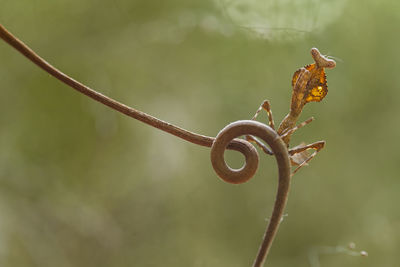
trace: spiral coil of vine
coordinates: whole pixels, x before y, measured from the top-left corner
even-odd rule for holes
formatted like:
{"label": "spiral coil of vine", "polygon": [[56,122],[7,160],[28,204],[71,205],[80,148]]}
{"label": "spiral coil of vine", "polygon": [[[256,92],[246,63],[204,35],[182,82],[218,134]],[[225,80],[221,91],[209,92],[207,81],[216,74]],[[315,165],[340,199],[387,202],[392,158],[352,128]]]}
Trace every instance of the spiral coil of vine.
{"label": "spiral coil of vine", "polygon": [[[232,142],[236,138],[243,135],[250,135],[258,137],[265,141],[271,148],[276,159],[278,167],[279,175],[278,187],[274,207],[260,248],[253,266],[258,267],[263,265],[279,226],[287,200],[290,187],[290,161],[286,145],[275,131],[270,127],[257,121],[249,120],[232,122],[219,132],[211,148],[211,160],[213,167],[216,172],[224,181],[236,184],[245,182],[251,178],[256,172],[258,165],[258,154],[255,148],[250,149],[244,144],[245,140],[241,140],[240,144],[247,147],[245,149],[234,149],[241,152],[245,157],[245,165],[240,169],[236,170],[228,167],[224,159],[224,151]],[[238,145],[240,141],[236,141]]]}

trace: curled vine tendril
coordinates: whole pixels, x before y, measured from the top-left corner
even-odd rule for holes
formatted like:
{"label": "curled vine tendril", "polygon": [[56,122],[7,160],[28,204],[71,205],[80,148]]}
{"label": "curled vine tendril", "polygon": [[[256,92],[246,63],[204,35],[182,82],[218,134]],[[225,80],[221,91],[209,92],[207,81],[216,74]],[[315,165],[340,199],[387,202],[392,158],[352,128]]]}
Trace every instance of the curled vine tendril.
{"label": "curled vine tendril", "polygon": [[[250,135],[258,137],[264,140],[271,148],[276,159],[279,171],[279,177],[278,188],[274,208],[261,245],[253,266],[258,267],[262,266],[265,260],[279,226],[287,200],[290,184],[290,162],[287,149],[285,144],[276,132],[268,126],[257,121],[245,120],[233,122],[220,131],[216,138],[202,135],[188,131],[123,104],[100,93],[73,79],[50,64],[42,58],[0,24],[0,37],[35,64],[54,77],[83,94],[111,108],[140,121],[190,142],[202,146],[211,147],[211,161],[214,169],[219,176],[226,182],[236,184],[244,183],[253,177],[258,167],[258,153],[254,146],[250,143],[242,139],[236,138],[243,135]],[[246,161],[244,166],[239,170],[232,169],[227,165],[224,159],[224,153],[225,149],[229,149],[238,151],[244,155]]]}
{"label": "curled vine tendril", "polygon": [[[278,187],[273,211],[266,230],[263,241],[260,247],[253,266],[258,267],[263,265],[279,226],[286,204],[290,187],[290,161],[286,145],[275,131],[270,127],[257,121],[249,120],[243,120],[231,123],[219,132],[211,148],[211,160],[213,167],[216,172],[224,181],[236,184],[245,182],[251,178],[256,172],[258,165],[258,154],[254,146],[251,150],[251,153],[247,154],[247,151],[238,149],[245,157],[245,165],[240,169],[236,170],[228,167],[224,159],[224,151],[232,142],[236,138],[243,135],[250,135],[258,137],[265,141],[271,148],[276,159],[278,167],[279,175]],[[241,140],[243,143],[248,141]]]}

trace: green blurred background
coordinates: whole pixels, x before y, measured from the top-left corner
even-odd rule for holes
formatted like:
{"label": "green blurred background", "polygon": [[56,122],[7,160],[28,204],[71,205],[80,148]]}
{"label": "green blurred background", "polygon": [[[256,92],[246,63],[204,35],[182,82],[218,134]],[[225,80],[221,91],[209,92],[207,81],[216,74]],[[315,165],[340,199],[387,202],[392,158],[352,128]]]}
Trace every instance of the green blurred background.
{"label": "green blurred background", "polygon": [[[399,53],[400,5],[396,0],[374,1],[303,1],[121,0],[104,1],[84,0],[0,0],[0,22],[51,63],[76,79],[119,101],[187,129],[214,137],[228,122],[251,118],[263,99],[270,99],[277,124],[288,111],[291,93],[291,76],[296,69],[312,62],[309,51],[314,45],[323,53],[339,58],[336,70],[327,70],[329,93],[322,103],[311,103],[305,107],[301,121],[313,115],[317,120],[296,133],[292,140],[293,146],[301,142],[328,141],[325,149],[294,177],[285,218],[272,249],[266,266],[398,266],[400,245],[399,119],[400,111]],[[273,158],[261,154],[261,166],[255,177],[246,184],[230,185],[218,179],[210,164],[209,149],[196,146],[159,131],[107,108],[65,86],[35,66],[4,42],[0,42],[0,266],[250,266],[256,254],[275,196],[277,170]],[[310,264],[309,252],[322,246],[345,246],[354,241],[358,250],[367,250],[369,257],[354,257],[342,253],[320,256],[319,264]],[[232,152],[226,156],[234,167],[240,166],[242,157]],[[259,120],[267,121],[263,113]]]}

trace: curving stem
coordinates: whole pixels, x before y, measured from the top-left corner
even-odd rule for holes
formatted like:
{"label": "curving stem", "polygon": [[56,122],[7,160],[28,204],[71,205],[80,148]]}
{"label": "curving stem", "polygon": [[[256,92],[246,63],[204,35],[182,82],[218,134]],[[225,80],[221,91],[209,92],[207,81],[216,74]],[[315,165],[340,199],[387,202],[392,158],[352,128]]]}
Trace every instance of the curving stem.
{"label": "curving stem", "polygon": [[213,167],[219,176],[225,181],[236,184],[244,182],[251,178],[246,175],[250,173],[254,174],[257,168],[254,163],[248,164],[250,159],[246,158],[246,164],[240,169],[236,170],[228,167],[224,159],[224,152],[230,142],[237,137],[244,135],[251,135],[262,139],[271,147],[277,162],[279,173],[278,187],[273,211],[266,230],[263,241],[260,247],[256,258],[253,267],[261,267],[265,261],[269,250],[279,227],[287,200],[290,187],[290,161],[286,145],[275,131],[270,127],[257,121],[249,120],[233,122],[220,131],[215,140],[211,149],[211,159]]}
{"label": "curving stem", "polygon": [[[262,266],[280,223],[284,208],[286,204],[290,183],[290,163],[286,146],[274,130],[264,124],[254,121],[238,121],[230,124],[221,131],[216,138],[202,135],[186,130],[128,106],[121,103],[100,93],[73,79],[50,64],[42,58],[26,45],[7,30],[4,26],[0,24],[0,38],[26,57],[39,67],[62,82],[81,93],[115,110],[149,125],[195,144],[208,147],[212,147],[211,152],[211,159],[214,169],[221,178],[227,182],[236,184],[245,182],[255,174],[258,166],[258,155],[257,151],[252,144],[244,140],[234,138],[244,135],[251,135],[256,136],[264,140],[271,148],[277,160],[279,171],[279,181],[276,199],[272,215],[269,223],[262,243],[253,266],[258,267]],[[230,169],[226,164],[223,156],[225,149],[230,149],[238,151],[244,155],[246,160],[246,165],[239,170]]]}

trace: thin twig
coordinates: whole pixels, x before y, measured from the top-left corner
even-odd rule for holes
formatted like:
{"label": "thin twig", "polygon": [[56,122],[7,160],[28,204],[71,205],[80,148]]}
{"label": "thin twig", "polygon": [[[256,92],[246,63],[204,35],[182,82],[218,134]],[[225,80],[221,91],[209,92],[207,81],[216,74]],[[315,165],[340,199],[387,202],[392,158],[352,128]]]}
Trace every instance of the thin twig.
{"label": "thin twig", "polygon": [[[21,41],[14,36],[4,27],[0,23],[0,37],[6,42],[38,66],[54,77],[85,95],[113,109],[133,118],[190,142],[203,146],[212,147],[211,152],[211,158],[212,164],[216,172],[224,181],[236,184],[245,182],[255,174],[258,166],[258,154],[256,149],[248,142],[244,140],[236,138],[242,135],[251,135],[259,137],[269,144],[277,161],[279,172],[279,180],[277,193],[272,215],[266,230],[263,241],[260,248],[253,266],[256,267],[261,267],[265,260],[279,226],[286,203],[290,185],[290,163],[287,149],[285,144],[279,136],[273,129],[266,125],[255,121],[248,120],[235,122],[227,126],[220,132],[216,138],[202,135],[188,131],[123,104],[100,93],[73,79],[57,69],[47,62]],[[240,152],[245,156],[246,162],[244,166],[238,170],[234,170],[227,166],[223,156],[225,149],[232,149]]]}
{"label": "thin twig", "polygon": [[123,104],[100,93],[77,81],[62,72],[50,64],[38,55],[31,49],[8,31],[0,23],[0,37],[5,41],[38,66],[54,77],[85,95],[113,109],[133,118],[159,129],[172,134],[188,141],[202,146],[211,147],[214,138],[202,135],[196,134],[156,118],[152,116]]}

